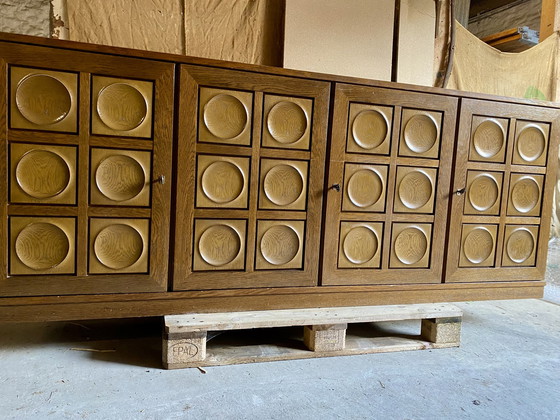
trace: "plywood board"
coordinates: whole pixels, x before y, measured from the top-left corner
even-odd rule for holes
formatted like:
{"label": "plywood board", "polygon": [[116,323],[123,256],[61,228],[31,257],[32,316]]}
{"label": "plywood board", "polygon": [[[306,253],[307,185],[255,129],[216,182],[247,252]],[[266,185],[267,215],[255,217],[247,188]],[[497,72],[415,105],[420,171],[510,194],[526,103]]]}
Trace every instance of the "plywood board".
{"label": "plywood board", "polygon": [[[374,2],[367,0],[348,0],[343,2],[336,0],[286,0],[284,52],[284,67],[303,70],[384,80],[390,80],[391,73],[394,5],[394,0],[378,0]],[[433,65],[433,59],[430,64],[430,73]]]}

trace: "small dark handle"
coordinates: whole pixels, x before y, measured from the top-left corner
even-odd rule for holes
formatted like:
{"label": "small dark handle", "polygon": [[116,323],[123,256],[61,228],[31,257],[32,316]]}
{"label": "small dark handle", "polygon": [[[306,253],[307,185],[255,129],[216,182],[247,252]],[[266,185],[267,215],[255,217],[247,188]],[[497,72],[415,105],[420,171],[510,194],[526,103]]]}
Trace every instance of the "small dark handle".
{"label": "small dark handle", "polygon": [[455,191],[454,195],[455,194],[459,196],[465,193],[465,188],[462,188],[456,191]]}
{"label": "small dark handle", "polygon": [[166,177],[164,175],[160,175],[160,176],[152,182],[157,183],[158,183],[162,185],[165,184],[166,180]]}
{"label": "small dark handle", "polygon": [[338,192],[340,192],[341,186],[340,188],[340,184],[333,184],[331,187],[331,189],[333,189],[337,191]]}

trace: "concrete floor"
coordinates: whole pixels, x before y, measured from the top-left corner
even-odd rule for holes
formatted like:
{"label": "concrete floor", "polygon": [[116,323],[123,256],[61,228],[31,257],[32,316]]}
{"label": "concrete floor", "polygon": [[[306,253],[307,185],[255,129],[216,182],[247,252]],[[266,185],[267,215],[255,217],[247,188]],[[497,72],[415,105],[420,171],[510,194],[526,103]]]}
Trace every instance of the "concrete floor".
{"label": "concrete floor", "polygon": [[[206,368],[205,374],[196,369],[166,371],[161,369],[160,319],[9,325],[0,326],[0,419],[166,419],[181,418],[204,419],[328,419],[335,418],[358,419],[560,419],[560,305],[542,300],[518,300],[514,301],[468,302],[456,304],[464,310],[462,345],[457,348]],[[560,278],[560,246],[552,244],[547,277],[554,298]],[[385,323],[384,328],[407,334],[418,334],[419,323]],[[116,351],[104,352],[78,351],[83,348]]]}

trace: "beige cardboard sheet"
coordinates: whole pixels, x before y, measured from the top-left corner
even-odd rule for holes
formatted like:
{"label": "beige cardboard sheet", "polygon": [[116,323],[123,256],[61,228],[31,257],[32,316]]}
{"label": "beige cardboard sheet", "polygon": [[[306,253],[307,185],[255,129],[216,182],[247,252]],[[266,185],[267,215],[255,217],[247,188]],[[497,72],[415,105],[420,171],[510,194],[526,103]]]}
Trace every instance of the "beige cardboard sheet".
{"label": "beige cardboard sheet", "polygon": [[301,70],[316,71],[326,73],[369,78],[380,80],[391,80],[394,0],[286,0],[284,53],[284,67]]}

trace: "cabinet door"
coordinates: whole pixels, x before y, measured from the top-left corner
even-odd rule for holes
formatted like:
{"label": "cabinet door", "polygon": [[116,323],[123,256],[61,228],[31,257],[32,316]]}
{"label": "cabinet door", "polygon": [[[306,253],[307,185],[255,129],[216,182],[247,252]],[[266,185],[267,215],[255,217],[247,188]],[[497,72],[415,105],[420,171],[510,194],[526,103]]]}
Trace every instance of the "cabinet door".
{"label": "cabinet door", "polygon": [[558,148],[558,111],[547,108],[472,100],[462,100],[461,108],[452,197],[446,282],[469,282],[523,280],[542,280],[544,276]]}
{"label": "cabinet door", "polygon": [[34,46],[0,43],[0,133],[1,138],[0,239],[4,251],[0,257],[0,295],[46,295],[162,291],[167,289],[168,219],[169,215],[172,139],[173,65],[150,61]]}
{"label": "cabinet door", "polygon": [[326,285],[365,284],[441,283],[451,161],[457,104],[457,99],[443,96],[347,85],[337,85],[336,90],[329,168],[322,283]]}
{"label": "cabinet door", "polygon": [[177,198],[173,284],[175,290],[317,285],[329,91],[329,84],[261,74],[183,65],[180,72],[180,83],[177,170]]}

